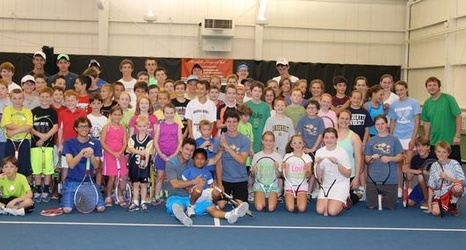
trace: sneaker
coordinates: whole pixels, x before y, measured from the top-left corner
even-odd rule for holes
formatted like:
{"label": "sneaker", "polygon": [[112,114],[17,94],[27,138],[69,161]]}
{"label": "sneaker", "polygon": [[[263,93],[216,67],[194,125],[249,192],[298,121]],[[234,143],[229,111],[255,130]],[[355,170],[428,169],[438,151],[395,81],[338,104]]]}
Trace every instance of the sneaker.
{"label": "sneaker", "polygon": [[237,221],[238,217],[236,213],[233,211],[235,210],[228,212],[225,213],[225,219],[227,219],[228,223],[233,224]]}
{"label": "sneaker", "polygon": [[344,204],[343,208],[344,210],[348,210],[353,206],[353,202],[350,197],[348,197],[345,204]]}
{"label": "sneaker", "polygon": [[420,209],[423,210],[428,210],[428,204],[429,203],[425,202],[421,204]]}
{"label": "sneaker", "polygon": [[41,201],[41,193],[35,192],[33,196],[33,199],[35,203],[40,203]]}
{"label": "sneaker", "polygon": [[362,193],[361,194],[360,202],[361,201],[366,201],[366,196],[365,187],[361,186],[358,188],[358,192]]}
{"label": "sneaker", "polygon": [[25,212],[24,208],[17,209],[11,208],[4,208],[4,211],[9,214],[16,216],[24,216],[25,214]]}
{"label": "sneaker", "polygon": [[277,199],[278,202],[280,203],[284,203],[285,201],[285,199],[283,195],[280,195]]}
{"label": "sneaker", "polygon": [[148,212],[148,208],[147,204],[143,203],[142,203],[140,207],[140,211],[144,213],[147,213]]}
{"label": "sneaker", "polygon": [[59,198],[59,193],[57,192],[53,192],[51,198],[51,199],[56,200],[60,199]]}
{"label": "sneaker", "polygon": [[189,227],[193,225],[193,221],[185,214],[184,209],[181,205],[177,204],[175,204],[172,206],[172,210],[173,212],[175,217],[185,226]]}
{"label": "sneaker", "polygon": [[41,201],[46,203],[50,201],[50,194],[46,192],[45,192],[41,194]]}
{"label": "sneaker", "polygon": [[253,203],[254,201],[254,195],[250,193],[249,195],[248,193],[248,202],[249,202]]}
{"label": "sneaker", "polygon": [[450,214],[456,217],[457,216],[459,216],[459,211],[457,203],[451,203],[449,207],[450,209]]}
{"label": "sneaker", "polygon": [[4,207],[0,207],[0,214],[7,214],[7,212],[6,212]]}
{"label": "sneaker", "polygon": [[[132,204],[128,207],[128,211],[131,212],[140,210],[140,208],[137,204],[133,203],[130,203]],[[147,207],[146,208],[147,210]]]}
{"label": "sneaker", "polygon": [[153,202],[152,200],[152,205],[155,206],[163,204],[163,200],[159,198],[154,198]]}
{"label": "sneaker", "polygon": [[237,207],[230,212],[232,212],[238,216],[236,217],[243,217],[249,209],[249,204],[245,202],[242,203]]}
{"label": "sneaker", "polygon": [[187,216],[190,217],[194,215],[195,215],[194,206],[195,205],[189,205],[187,209]]}
{"label": "sneaker", "polygon": [[111,207],[112,205],[112,201],[111,197],[107,197],[106,199],[105,197],[105,207]]}
{"label": "sneaker", "polygon": [[312,194],[308,193],[307,196],[307,202],[310,203],[311,203],[312,199]]}

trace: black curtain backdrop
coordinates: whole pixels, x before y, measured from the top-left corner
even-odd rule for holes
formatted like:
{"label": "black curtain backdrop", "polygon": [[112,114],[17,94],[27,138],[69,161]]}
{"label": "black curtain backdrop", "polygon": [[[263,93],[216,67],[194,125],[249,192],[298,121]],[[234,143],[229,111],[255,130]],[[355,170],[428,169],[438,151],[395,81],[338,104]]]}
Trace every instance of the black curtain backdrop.
{"label": "black curtain backdrop", "polygon": [[[300,63],[290,62],[290,73],[299,78],[307,79],[308,83],[312,80],[318,78],[323,79],[327,93],[336,94],[332,84],[332,80],[335,75],[342,75],[346,77],[348,81],[348,94],[352,86],[355,78],[359,76],[365,76],[369,81],[370,86],[378,83],[381,75],[386,74],[391,74],[397,82],[400,78],[401,66],[364,65],[319,63]],[[102,70],[101,78],[111,83],[121,78],[121,74],[119,71],[119,65],[120,61],[126,58],[131,59],[134,64],[133,78],[140,71],[144,71],[144,57],[101,56],[81,55],[69,55],[71,63],[70,71],[79,74],[83,72],[87,67],[91,59],[95,59],[101,64]],[[236,72],[237,66],[241,63],[246,63],[249,67],[250,77],[265,83],[270,79],[278,75],[275,65],[275,61],[234,60],[234,65],[233,72]],[[4,53],[0,52],[0,63],[8,61],[14,64],[16,71],[13,78],[15,82],[19,84],[22,77],[33,68],[32,61],[32,54],[16,53]],[[158,65],[165,68],[168,74],[168,78],[176,80],[180,78],[181,72],[181,59],[177,58],[157,58]],[[44,51],[47,55],[46,71],[52,75],[58,71],[55,65],[56,53],[52,58],[53,48],[44,47]]]}

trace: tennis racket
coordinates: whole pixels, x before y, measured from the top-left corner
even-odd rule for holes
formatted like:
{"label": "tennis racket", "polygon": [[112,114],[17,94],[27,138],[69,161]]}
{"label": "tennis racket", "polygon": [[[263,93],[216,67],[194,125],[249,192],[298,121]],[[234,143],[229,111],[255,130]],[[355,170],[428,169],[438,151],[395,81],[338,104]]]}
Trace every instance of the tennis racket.
{"label": "tennis racket", "polygon": [[[434,196],[434,198],[435,200],[436,198],[440,213],[440,217],[444,217],[445,211],[447,211],[448,208],[447,205],[443,206],[442,201],[442,190],[445,180],[439,176],[437,176],[437,177],[439,181],[433,184],[435,185],[429,187],[433,190]],[[438,161],[436,161],[439,165],[441,169],[441,172],[444,172],[444,168],[442,164]]]}
{"label": "tennis racket", "polygon": [[277,181],[276,168],[276,163],[274,159],[270,157],[266,156],[264,156],[257,161],[254,167],[255,172],[256,176],[256,180],[265,194],[265,197],[268,198],[268,195],[273,186],[273,184]]}
{"label": "tennis racket", "polygon": [[117,204],[124,208],[128,207],[131,203],[132,199],[132,193],[131,186],[128,182],[126,176],[121,176],[121,167],[120,158],[116,158],[117,176],[116,180],[114,194],[115,192],[115,197]]}
{"label": "tennis racket", "polygon": [[51,208],[49,209],[45,209],[40,212],[41,217],[42,216],[49,217],[53,217],[58,216],[63,214],[63,209],[61,208]]}
{"label": "tennis racket", "polygon": [[328,116],[321,116],[322,120],[323,118],[325,128],[326,128],[330,127],[335,128],[335,124],[333,120],[334,119],[332,119]]}
{"label": "tennis racket", "polygon": [[324,195],[324,216],[328,216],[328,196],[332,188],[336,182],[339,172],[337,164],[333,163],[330,159],[324,158],[319,162],[314,165],[314,175],[317,182]]}
{"label": "tennis racket", "polygon": [[[211,186],[216,190],[231,203],[234,207],[238,207],[239,205],[239,203],[235,200],[233,196],[226,193],[220,188],[218,186],[214,185]],[[246,212],[246,213],[248,216],[253,217],[253,216],[252,212],[248,209]]]}
{"label": "tennis racket", "polygon": [[[14,155],[16,159],[19,159],[19,151],[23,143],[26,139],[30,133],[24,132],[11,136],[12,143],[15,151]],[[27,120],[25,115],[24,113],[19,111],[16,111],[11,114],[11,122],[16,125],[25,125]]]}
{"label": "tennis racket", "polygon": [[378,204],[378,210],[382,211],[382,207],[383,193],[381,187],[383,184],[384,186],[386,182],[389,178],[391,174],[391,169],[389,164],[381,161],[377,159],[374,159],[372,163],[369,165],[368,176],[371,181],[375,186],[377,191],[378,197],[377,196]]}
{"label": "tennis racket", "polygon": [[[307,182],[306,170],[305,167],[306,163],[303,158],[296,156],[292,155],[288,157],[288,158],[284,160],[285,169],[283,169],[283,175],[286,182],[292,190],[295,200],[296,204],[296,199],[302,185]],[[304,192],[308,192],[305,189]]]}
{"label": "tennis racket", "polygon": [[94,210],[98,202],[98,191],[92,179],[90,172],[90,158],[86,158],[86,167],[85,174],[80,184],[77,188],[75,192],[74,198],[74,202],[76,209],[80,212],[85,214],[90,213]]}

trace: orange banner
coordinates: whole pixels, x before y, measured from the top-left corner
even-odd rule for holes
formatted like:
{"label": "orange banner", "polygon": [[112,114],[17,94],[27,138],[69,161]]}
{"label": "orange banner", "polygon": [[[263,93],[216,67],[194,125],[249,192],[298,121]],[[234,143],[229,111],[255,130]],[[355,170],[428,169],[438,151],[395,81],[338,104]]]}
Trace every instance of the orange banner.
{"label": "orange banner", "polygon": [[191,73],[192,68],[195,64],[199,64],[203,69],[203,73],[202,78],[204,79],[208,79],[212,76],[218,76],[224,81],[227,77],[233,73],[233,59],[215,59],[193,58],[183,58],[182,61],[181,78],[186,79]]}

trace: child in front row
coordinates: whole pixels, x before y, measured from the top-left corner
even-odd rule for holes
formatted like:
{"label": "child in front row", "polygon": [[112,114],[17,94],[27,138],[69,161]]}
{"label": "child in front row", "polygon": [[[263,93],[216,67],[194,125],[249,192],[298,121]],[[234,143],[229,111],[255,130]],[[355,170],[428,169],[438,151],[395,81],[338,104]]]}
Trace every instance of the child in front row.
{"label": "child in front row", "polygon": [[133,200],[128,209],[131,212],[139,210],[147,211],[147,204],[145,203],[146,199],[150,173],[149,162],[151,161],[150,156],[153,151],[153,140],[148,134],[148,128],[150,125],[148,118],[144,116],[139,116],[136,121],[136,126],[138,129],[138,133],[131,136],[128,142],[127,152],[131,154],[129,160],[129,177],[132,184],[133,196],[132,194]]}
{"label": "child in front row", "polygon": [[195,203],[198,201],[212,201],[212,192],[217,192],[216,196],[220,195],[217,191],[210,188],[214,181],[211,172],[206,168],[208,159],[207,156],[207,151],[203,148],[196,148],[193,154],[193,166],[188,167],[183,173],[182,178],[184,180],[192,180],[200,176],[206,181],[202,187],[193,186],[187,190],[190,195],[190,204],[187,209],[187,213],[188,217],[195,215]]}
{"label": "child in front row", "polygon": [[[214,157],[213,146],[214,140],[212,136],[212,123],[211,123],[207,120],[201,120],[199,123],[199,130],[201,134],[201,136],[200,137],[196,139],[196,148],[202,148],[206,150],[207,154],[207,158],[208,160]],[[211,172],[212,176],[216,176],[215,173],[215,165],[209,165],[205,168]]]}
{"label": "child in front row", "polygon": [[165,168],[166,162],[175,157],[181,148],[183,138],[181,128],[179,124],[174,121],[175,113],[175,108],[173,104],[169,103],[163,107],[164,116],[165,120],[160,123],[156,125],[154,140],[155,142],[154,146],[157,154],[155,158],[155,165],[157,172],[157,178],[155,188],[155,197],[154,204],[157,205],[161,203],[161,198],[160,192],[162,188],[162,184],[165,178]]}
{"label": "child in front row", "polygon": [[[123,115],[123,111],[121,107],[117,105],[112,108],[109,113],[109,123],[104,126],[102,130],[101,138],[100,138],[102,147],[104,151],[104,158],[102,166],[102,175],[108,176],[108,181],[106,187],[106,193],[105,206],[112,206],[112,201],[111,197],[116,177],[119,175],[123,177],[127,176],[127,163],[126,158],[124,155],[127,143],[127,132],[124,125],[121,124],[121,120]],[[118,197],[119,205],[125,207],[126,205],[121,197]],[[121,169],[117,169],[119,165]]]}
{"label": "child in front row", "polygon": [[[446,141],[441,141],[436,144],[435,151],[438,161],[432,165],[428,182],[429,190],[428,204],[429,206],[428,212],[430,212],[436,216],[441,215],[441,211],[449,211],[454,217],[459,215],[458,203],[459,199],[464,193],[465,176],[461,166],[457,161],[449,158],[451,151],[450,145]],[[438,207],[440,202],[442,207]]]}
{"label": "child in front row", "polygon": [[32,198],[32,192],[29,184],[25,176],[17,172],[18,170],[18,162],[16,158],[12,156],[8,156],[2,160],[3,171],[0,175],[0,192],[2,195],[0,198],[0,214],[6,214],[24,216],[28,212],[32,212],[34,208],[34,204]]}

